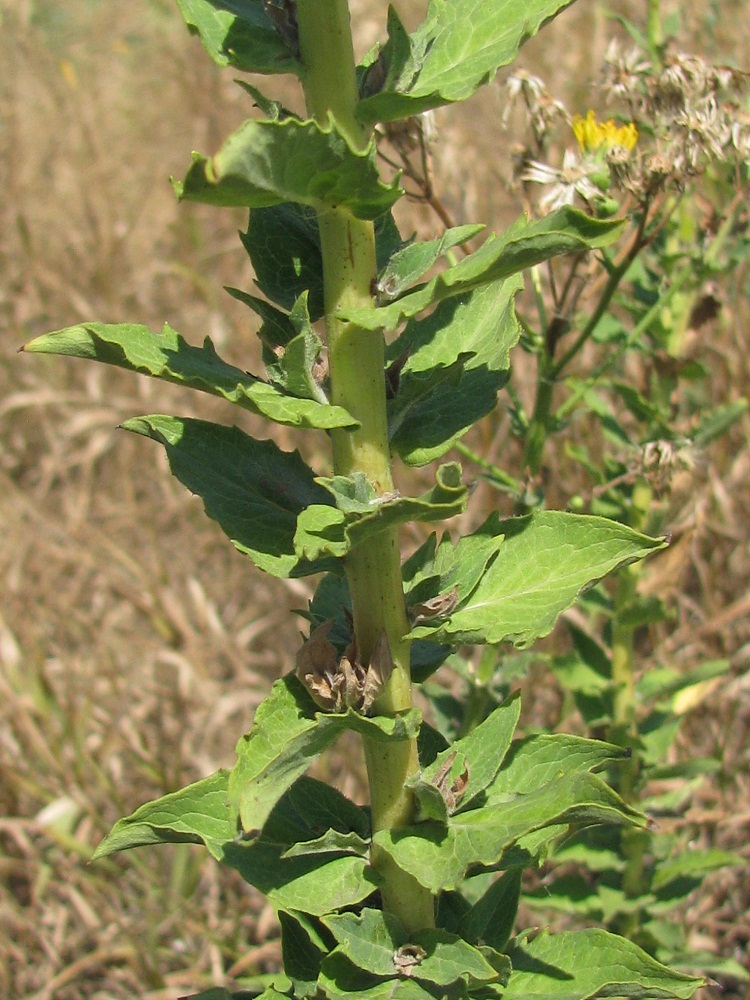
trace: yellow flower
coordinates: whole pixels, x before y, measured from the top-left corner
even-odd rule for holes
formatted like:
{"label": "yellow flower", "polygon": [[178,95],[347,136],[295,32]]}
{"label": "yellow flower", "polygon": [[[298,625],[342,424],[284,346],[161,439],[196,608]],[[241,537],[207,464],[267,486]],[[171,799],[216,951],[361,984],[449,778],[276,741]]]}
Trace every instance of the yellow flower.
{"label": "yellow flower", "polygon": [[613,119],[598,124],[593,110],[589,110],[585,119],[579,115],[574,116],[572,126],[576,138],[583,152],[593,153],[600,150],[605,151],[614,147],[621,147],[631,151],[636,145],[638,138],[638,132],[633,121],[619,127]]}

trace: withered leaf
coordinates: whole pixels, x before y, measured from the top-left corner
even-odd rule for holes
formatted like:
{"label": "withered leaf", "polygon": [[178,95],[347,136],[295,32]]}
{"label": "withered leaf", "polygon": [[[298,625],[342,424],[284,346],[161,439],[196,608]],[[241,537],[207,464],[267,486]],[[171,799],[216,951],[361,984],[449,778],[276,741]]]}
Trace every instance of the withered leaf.
{"label": "withered leaf", "polygon": [[390,677],[394,667],[388,639],[386,632],[382,630],[375,645],[366,674],[362,706],[362,713],[368,713],[378,695]]}
{"label": "withered leaf", "polygon": [[426,955],[426,951],[421,946],[412,944],[407,944],[398,948],[393,955],[393,961],[397,972],[401,975],[409,977],[414,973],[415,968],[419,966]]}
{"label": "withered leaf", "polygon": [[333,624],[333,620],[325,622],[314,631],[298,652],[296,659],[296,675],[319,707],[326,711],[339,713],[351,708],[364,714],[368,713],[393,670],[393,663],[386,633],[382,632],[376,643],[369,666],[365,668],[359,661],[356,640],[350,643],[342,657],[335,647],[326,637]]}
{"label": "withered leaf", "polygon": [[309,639],[305,641],[296,656],[296,676],[308,691],[317,705],[328,711],[335,711],[336,696],[334,686],[339,656],[337,649],[326,637],[334,623],[333,620],[327,620],[311,633]]}
{"label": "withered leaf", "polygon": [[454,750],[445,760],[434,776],[432,782],[440,792],[446,804],[449,813],[454,812],[463,797],[468,783],[469,775],[468,762],[464,762],[464,766],[459,775],[454,778],[451,773],[456,759],[457,754]]}
{"label": "withered leaf", "polygon": [[436,618],[449,616],[456,606],[458,601],[458,588],[454,585],[450,590],[409,608],[409,614],[413,624],[432,620]]}

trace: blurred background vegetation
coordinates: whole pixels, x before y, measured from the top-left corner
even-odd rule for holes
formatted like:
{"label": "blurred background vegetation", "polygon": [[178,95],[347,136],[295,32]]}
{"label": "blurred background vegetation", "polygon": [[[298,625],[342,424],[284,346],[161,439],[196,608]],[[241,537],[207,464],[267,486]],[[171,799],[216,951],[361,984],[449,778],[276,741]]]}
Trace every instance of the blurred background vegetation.
{"label": "blurred background vegetation", "polygon": [[[263,578],[242,559],[169,473],[163,452],[116,430],[126,417],[156,410],[237,422],[260,437],[270,432],[262,423],[221,403],[106,368],[14,353],[31,336],[85,319],[141,322],[157,329],[167,320],[193,343],[210,334],[222,354],[246,369],[260,369],[253,317],[221,286],[251,287],[252,273],[236,235],[245,214],[176,203],[167,178],[184,174],[193,148],[210,153],[249,112],[247,95],[206,57],[169,0],[114,4],[100,0],[3,0],[0,14],[0,569],[0,996],[28,1000],[146,997],[170,1000],[192,990],[275,967],[279,960],[276,919],[261,897],[189,846],[143,852],[85,867],[93,848],[113,822],[142,802],[233,762],[233,746],[273,678],[290,668],[300,630],[289,609],[306,607],[310,583]],[[695,794],[685,816],[697,841],[748,855],[750,835],[750,453],[747,415],[706,451],[673,491],[679,537],[646,582],[675,609],[667,641],[695,660],[725,656],[731,668],[692,715],[674,752],[716,758],[720,769]],[[511,186],[514,135],[501,127],[504,74],[463,108],[439,111],[433,150],[434,187],[455,224],[482,220],[499,229],[520,214],[523,196]],[[521,65],[543,77],[550,91],[582,114],[610,36],[627,37],[597,0],[582,0],[522,51]],[[715,403],[750,395],[748,340],[750,272],[745,261],[716,293],[719,309],[689,342],[689,350],[709,367]],[[746,962],[750,930],[750,865],[716,873],[690,898],[683,915],[693,946]],[[682,49],[748,68],[745,0],[666,4]],[[548,674],[526,677],[528,724],[559,725],[562,697]],[[354,798],[362,796],[358,758],[345,747],[319,764]],[[385,4],[353,0],[361,53],[379,38]],[[427,205],[411,203],[400,208],[403,232],[433,233],[441,224]],[[466,517],[479,522],[499,495],[481,485]],[[276,427],[279,444],[309,452],[316,443]],[[612,5],[635,22],[645,20],[645,0]],[[404,19],[415,23],[425,4],[401,0]],[[492,424],[471,439],[478,452],[492,444]],[[721,996],[740,997],[746,987],[726,982]],[[551,451],[545,477],[555,482],[555,455]],[[569,444],[586,432],[580,424],[570,426]],[[284,97],[286,84],[273,80],[272,91]]]}

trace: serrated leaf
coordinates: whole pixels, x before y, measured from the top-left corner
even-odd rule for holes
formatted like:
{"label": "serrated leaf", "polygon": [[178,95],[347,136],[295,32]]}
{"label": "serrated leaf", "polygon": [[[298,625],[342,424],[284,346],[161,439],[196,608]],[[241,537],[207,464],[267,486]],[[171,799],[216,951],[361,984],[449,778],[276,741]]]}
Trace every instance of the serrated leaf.
{"label": "serrated leaf", "polygon": [[642,823],[646,818],[626,805],[596,774],[578,773],[554,779],[535,791],[499,804],[489,804],[451,817],[447,828],[441,824],[429,822],[394,830],[385,830],[375,834],[374,841],[401,867],[434,893],[458,888],[469,867],[476,864],[487,866],[498,862],[506,850],[526,835],[548,827],[553,831],[550,836],[558,834],[554,828],[563,824]]}
{"label": "serrated leaf", "polygon": [[394,13],[389,18],[389,41],[384,50],[386,77],[384,88],[360,102],[358,113],[364,122],[386,121],[410,117],[442,105],[466,99],[482,85],[493,79],[498,70],[512,61],[523,43],[535,34],[541,26],[569,4],[571,0],[431,0],[425,20],[409,38]]}
{"label": "serrated leaf", "polygon": [[194,153],[194,161],[183,183],[175,185],[179,198],[216,205],[261,208],[287,202],[299,203],[317,209],[345,208],[358,218],[374,220],[388,210],[401,196],[397,181],[387,185],[380,180],[370,148],[363,152],[355,151],[338,131],[332,118],[324,128],[316,122],[291,119],[272,121],[249,119],[222,144],[222,148],[210,159]]}
{"label": "serrated leaf", "polygon": [[491,784],[502,764],[510,745],[520,714],[520,697],[514,695],[505,703],[497,708],[478,726],[465,737],[455,742],[446,750],[439,753],[435,761],[423,771],[422,778],[427,781],[433,781],[438,773],[445,765],[451,754],[461,758],[468,771],[468,780],[461,799],[457,806],[457,813],[471,808],[475,798]]}
{"label": "serrated leaf", "polygon": [[295,336],[288,340],[279,355],[274,361],[268,360],[266,366],[270,380],[282,390],[300,398],[315,400],[320,403],[327,403],[327,399],[316,373],[316,368],[319,364],[323,348],[322,342],[313,328],[307,306],[307,292],[303,292],[294,304],[288,318],[295,330]]}
{"label": "serrated leaf", "polygon": [[320,832],[333,830],[345,834],[353,832],[365,839],[371,835],[369,819],[364,810],[330,785],[304,775],[296,781],[277,803],[268,819],[264,829],[265,835],[271,840],[279,844],[292,845],[307,841]]}
{"label": "serrated leaf", "polygon": [[279,349],[283,349],[298,334],[289,318],[288,314],[278,309],[266,300],[230,286],[225,286],[225,290],[234,298],[246,305],[256,313],[262,320],[262,324],[258,332],[258,336],[263,346],[263,362],[267,365],[276,361]]}
{"label": "serrated leaf", "polygon": [[450,250],[472,239],[485,228],[483,224],[471,224],[447,229],[440,237],[424,242],[412,242],[396,251],[389,259],[386,265],[379,271],[376,288],[380,305],[398,297],[412,285],[427,273],[434,264]]}
{"label": "serrated leaf", "polygon": [[[236,868],[245,880],[266,894],[275,906],[315,915],[351,905],[366,898],[378,884],[378,876],[367,866],[366,859],[352,855],[334,857],[320,853],[286,858],[286,853],[293,844],[310,840],[318,832],[331,828],[344,834],[352,832],[365,836],[369,835],[369,822],[365,812],[336,790],[322,782],[303,776],[293,783],[272,809],[260,838],[250,841],[241,835],[223,846],[222,862]],[[227,809],[236,817],[227,794]]]}
{"label": "serrated leaf", "polygon": [[[513,641],[517,646],[525,647],[551,631],[558,616],[573,604],[585,589],[613,570],[665,546],[664,540],[650,538],[616,522],[597,517],[542,510],[527,516],[503,521],[495,513],[475,532],[482,557],[489,550],[488,560],[482,577],[470,593],[463,592],[459,583],[459,604],[446,622],[420,624],[410,633],[413,638],[430,636],[433,640],[452,643]],[[464,550],[472,544],[469,535],[454,548],[454,564],[442,569],[438,586],[442,589],[454,583],[455,566],[460,568]]]}
{"label": "serrated leaf", "polygon": [[[318,915],[342,907],[350,906],[366,898],[377,888],[377,877],[363,858],[352,856],[330,858],[322,855],[283,859],[287,844],[260,838],[249,844],[236,838],[235,814],[229,803],[229,775],[225,770],[143,806],[131,815],[119,821],[98,848],[94,858],[101,858],[120,850],[157,843],[203,843],[218,862],[237,869],[244,879],[266,894],[274,905]],[[269,824],[275,833],[288,830],[288,820],[274,816]],[[288,813],[289,805],[283,802],[279,807]]]}
{"label": "serrated leaf", "polygon": [[676,997],[685,1000],[702,984],[702,980],[675,972],[662,965],[628,940],[599,929],[589,929],[580,931],[568,931],[552,935],[544,932],[532,941],[519,944],[508,953],[514,968],[502,1000],[526,1000],[543,997],[547,1000],[586,1000],[595,996],[626,997],[636,1000]]}
{"label": "serrated leaf", "polygon": [[228,771],[220,770],[214,774],[143,805],[130,815],[119,820],[97,847],[92,857],[93,861],[123,850],[152,844],[185,842],[204,843],[215,857],[220,856],[220,845],[235,835],[227,802]]}
{"label": "serrated leaf", "polygon": [[630,756],[629,749],[601,741],[573,735],[552,733],[554,734],[535,734],[516,741],[509,750],[500,769],[497,773],[488,794],[489,801],[505,801],[510,796],[525,794],[542,788],[549,782],[560,776],[586,772],[603,767],[613,762],[627,760]]}
{"label": "serrated leaf", "polygon": [[161,415],[150,415],[125,421],[122,427],[157,441],[165,447],[172,472],[189,490],[202,498],[207,515],[218,523],[239,551],[249,556],[258,568],[277,576],[301,576],[331,568],[331,562],[309,563],[295,555],[293,540],[299,514],[311,504],[326,503],[329,494],[314,482],[313,474],[297,452],[284,452],[271,441],[257,441],[238,429],[199,420]]}
{"label": "serrated leaf", "polygon": [[262,3],[245,0],[176,0],[181,12],[191,32],[198,34],[209,55],[218,65],[228,65],[243,71],[270,74],[299,72],[301,65],[276,31]]}
{"label": "serrated leaf", "polygon": [[359,914],[341,914],[324,917],[323,921],[338,943],[337,953],[342,954],[355,966],[372,974],[387,977],[397,975],[401,970],[399,963],[399,951],[406,946],[410,948],[409,978],[443,986],[463,980],[473,985],[498,980],[498,971],[477,948],[444,930],[432,929],[408,934],[394,916],[376,910],[366,909]]}
{"label": "serrated leaf", "polygon": [[380,498],[363,476],[353,478],[347,477],[319,478],[315,481],[326,488],[337,505],[310,505],[298,518],[295,548],[300,558],[314,561],[325,556],[342,557],[353,547],[398,524],[416,521],[428,522],[447,519],[465,510],[469,490],[461,481],[461,466],[457,463],[448,463],[439,467],[436,473],[436,485],[420,497],[403,497],[396,493]]}
{"label": "serrated leaf", "polygon": [[389,430],[392,446],[409,465],[423,465],[440,457],[480,419],[495,408],[499,389],[507,382],[510,364],[509,351],[519,340],[520,328],[515,314],[514,298],[524,285],[519,275],[502,282],[496,282],[467,295],[441,302],[427,318],[410,321],[402,334],[389,350],[390,358],[405,354],[407,359],[401,371],[397,395],[388,407]]}
{"label": "serrated leaf", "polygon": [[271,811],[284,793],[304,772],[315,758],[347,729],[352,729],[375,739],[398,740],[413,738],[418,730],[419,716],[415,709],[393,717],[365,718],[352,711],[336,714],[322,714],[294,675],[290,674],[275,682],[269,695],[258,709],[250,732],[241,738],[237,746],[237,761],[229,778],[229,800],[243,830],[250,832],[262,830]]}
{"label": "serrated leaf", "polygon": [[747,399],[742,398],[715,408],[707,414],[701,416],[698,426],[692,436],[692,442],[696,448],[704,448],[712,441],[727,431],[747,410],[750,405]]}
{"label": "serrated leaf", "polygon": [[622,220],[597,220],[566,206],[539,220],[519,220],[498,236],[492,234],[481,247],[454,266],[443,271],[423,285],[385,306],[343,311],[341,317],[367,329],[395,329],[404,320],[416,315],[436,303],[452,296],[465,294],[490,283],[504,280],[534,265],[561,253],[580,252],[608,245],[621,235],[624,224]]}
{"label": "serrated leaf", "polygon": [[301,399],[253,376],[226,362],[218,356],[210,339],[206,338],[202,348],[191,346],[167,324],[158,335],[143,325],[87,323],[74,326],[40,336],[23,346],[25,351],[69,356],[99,361],[219,396],[246,409],[280,423],[298,427],[326,429],[356,426],[356,422],[343,408],[330,405],[323,399]]}

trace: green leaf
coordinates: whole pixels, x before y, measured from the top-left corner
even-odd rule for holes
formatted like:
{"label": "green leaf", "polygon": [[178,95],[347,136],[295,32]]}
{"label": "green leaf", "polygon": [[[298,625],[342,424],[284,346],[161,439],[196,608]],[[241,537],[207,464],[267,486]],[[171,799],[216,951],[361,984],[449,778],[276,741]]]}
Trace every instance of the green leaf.
{"label": "green leaf", "polygon": [[519,339],[520,329],[514,310],[514,298],[524,285],[521,276],[515,276],[505,281],[494,283],[466,295],[441,302],[427,318],[410,321],[403,333],[389,350],[389,357],[407,356],[400,375],[398,392],[389,407],[389,431],[393,447],[409,465],[423,465],[440,457],[480,419],[495,408],[499,389],[507,382],[510,367],[509,352]]}
{"label": "green leaf", "polygon": [[742,856],[718,849],[684,850],[674,858],[667,861],[662,861],[658,866],[653,877],[652,884],[653,890],[657,890],[668,884],[674,880],[686,876],[696,876],[725,867],[735,867],[746,864]]}
{"label": "green leaf", "polygon": [[278,916],[281,927],[282,949],[282,962],[284,970],[294,984],[295,997],[314,997],[317,992],[317,983],[322,959],[330,950],[330,944],[321,937],[322,929],[318,923],[301,913],[290,913],[281,911]]}
{"label": "green leaf", "polygon": [[567,6],[571,0],[431,0],[425,20],[411,37],[407,36],[394,12],[389,15],[389,40],[382,53],[386,73],[385,84],[379,92],[362,100],[358,113],[364,122],[386,121],[410,117],[439,106],[468,98],[481,86],[493,79],[498,69],[512,62],[522,44],[536,33],[543,24]]}
{"label": "green leaf", "polygon": [[219,396],[246,409],[280,423],[298,427],[327,429],[356,426],[356,421],[341,407],[329,405],[322,396],[315,399],[301,399],[261,380],[224,361],[218,356],[210,339],[206,338],[202,348],[191,346],[166,323],[159,335],[143,325],[87,323],[74,326],[40,336],[25,345],[24,351],[63,355],[99,361]]}
{"label": "green leaf", "polygon": [[237,747],[237,761],[229,778],[229,800],[243,830],[250,832],[262,830],[271,811],[284,793],[304,772],[318,755],[335,741],[344,730],[352,729],[375,739],[401,740],[415,737],[419,724],[419,714],[414,710],[392,717],[365,718],[352,711],[339,714],[320,713],[295,675],[289,674],[275,683],[267,699],[259,706],[250,732],[241,738]]}
{"label": "green leaf", "polygon": [[642,701],[665,701],[692,687],[726,674],[730,668],[730,661],[723,659],[706,661],[687,671],[669,667],[653,668],[645,672],[637,684],[638,695]]}
{"label": "green leaf", "polygon": [[476,804],[473,800],[491,784],[502,764],[511,742],[520,714],[521,704],[517,694],[497,708],[478,726],[465,737],[455,742],[446,750],[440,753],[432,764],[423,770],[422,779],[432,783],[453,754],[461,759],[468,772],[467,782],[461,799],[457,806],[457,812],[462,812]]}
{"label": "green leaf", "polygon": [[315,400],[321,403],[327,403],[327,398],[315,373],[315,368],[321,358],[323,345],[312,326],[307,305],[307,292],[303,292],[294,305],[289,315],[289,319],[296,333],[285,345],[282,352],[272,361],[268,359],[266,366],[271,381],[285,391],[297,397]]}
{"label": "green leaf", "polygon": [[501,952],[505,951],[516,917],[521,888],[522,870],[517,868],[505,872],[500,878],[493,882],[483,895],[462,918],[459,925],[461,936],[469,942],[477,944],[481,942]]}
{"label": "green leaf", "polygon": [[696,429],[692,436],[693,445],[698,448],[704,448],[712,441],[727,431],[747,410],[750,405],[747,399],[743,398],[715,408],[702,416]]}
{"label": "green leaf", "polygon": [[178,197],[216,205],[261,208],[287,202],[296,202],[316,209],[345,208],[361,219],[375,219],[389,209],[402,195],[396,180],[387,185],[380,181],[371,147],[361,153],[351,148],[344,137],[338,132],[332,118],[324,128],[315,121],[301,122],[295,119],[269,121],[249,119],[225,141],[218,153],[210,159],[194,153],[194,161],[183,183],[175,185]]}
{"label": "green leaf", "polygon": [[299,515],[295,540],[295,548],[301,560],[315,561],[326,556],[342,557],[355,546],[398,524],[416,521],[427,522],[446,519],[462,512],[465,508],[469,490],[461,481],[461,466],[457,463],[449,463],[439,467],[436,474],[436,486],[417,498],[405,497],[396,494],[379,497],[363,475],[353,478],[339,476],[331,478],[319,478],[315,481],[325,487],[333,497],[336,505],[312,505]]}
{"label": "green leaf", "polygon": [[326,503],[329,494],[314,482],[313,474],[297,452],[284,452],[271,441],[257,441],[238,429],[199,420],[161,415],[151,415],[124,421],[123,427],[159,442],[165,447],[172,472],[189,490],[202,498],[207,515],[217,522],[239,551],[249,556],[260,569],[279,577],[302,576],[331,568],[330,561],[311,564],[295,555],[293,540],[299,514],[311,504]]}
{"label": "green leaf", "polygon": [[353,832],[342,833],[336,830],[328,830],[325,834],[313,840],[295,843],[285,852],[284,857],[286,858],[312,854],[349,853],[365,857],[369,855],[369,839],[364,838]]}
{"label": "green leaf", "polygon": [[434,266],[436,262],[450,250],[472,239],[485,228],[483,224],[471,224],[447,229],[441,236],[430,241],[410,243],[398,249],[388,260],[386,265],[379,272],[376,287],[379,304],[398,298],[402,293],[422,277]]}
{"label": "green leaf", "polygon": [[535,791],[498,804],[490,804],[452,816],[447,827],[433,821],[409,827],[380,831],[373,839],[401,867],[434,893],[458,888],[469,867],[478,863],[485,866],[496,864],[507,850],[523,837],[535,831],[572,823],[642,823],[646,819],[628,806],[597,775],[578,773],[556,778]]}
{"label": "green leaf", "polygon": [[513,970],[502,1000],[585,1000],[597,996],[640,998],[651,1000],[670,997],[687,998],[702,984],[702,980],[671,971],[626,939],[599,929],[589,929],[551,934],[544,932],[532,941],[520,943],[509,952]]}
{"label": "green leaf", "polygon": [[250,211],[247,231],[239,235],[253,266],[257,285],[268,299],[289,310],[303,293],[307,290],[310,316],[313,323],[324,314],[323,270],[319,228],[315,210],[305,205],[287,202],[267,207],[254,208]]}
{"label": "green leaf", "polygon": [[[444,930],[432,929],[408,934],[395,917],[377,910],[365,909],[358,915],[346,913],[324,917],[322,922],[331,932],[338,943],[337,953],[345,956],[355,966],[372,974],[387,977],[403,974],[415,979],[444,986],[463,980],[473,985],[498,980],[498,971],[477,948]],[[414,964],[406,964],[406,956],[400,961],[400,950],[406,946],[416,951]]]}
{"label": "green leaf", "polygon": [[213,987],[196,994],[182,997],[179,1000],[289,1000],[288,995],[280,992],[272,987],[265,988],[260,994],[254,991],[243,990],[231,992],[225,988]]}
{"label": "green leaf", "polygon": [[481,247],[454,266],[442,272],[423,285],[385,306],[344,311],[342,317],[368,329],[394,329],[403,321],[446,298],[467,293],[492,282],[501,281],[561,253],[580,252],[608,245],[619,237],[625,223],[621,220],[596,220],[572,208],[566,207],[537,220],[520,219],[499,236],[491,235]]}
{"label": "green leaf", "polygon": [[322,831],[337,832],[343,834],[356,833],[362,840],[370,837],[369,817],[366,812],[330,785],[304,775],[296,781],[277,803],[265,825],[264,832],[269,839],[279,844],[293,845],[308,841]]}
{"label": "green leaf", "polygon": [[[456,644],[463,643],[512,641],[523,648],[551,631],[558,616],[573,604],[583,591],[609,572],[665,546],[664,540],[650,538],[616,522],[597,517],[550,511],[540,511],[527,516],[503,521],[493,513],[474,535],[460,540],[452,553],[453,559],[442,566],[435,590],[437,594],[458,582],[459,603],[447,621],[417,625],[410,635]],[[474,589],[463,589],[461,579],[464,551],[476,552],[485,562],[486,569]]]}
{"label": "green leaf", "polygon": [[293,53],[276,31],[262,3],[245,0],[176,0],[191,33],[198,34],[210,57],[219,65],[228,65],[243,71],[270,74],[299,72],[300,66]]}
{"label": "green leaf", "polygon": [[[255,208],[250,211],[247,231],[239,236],[250,258],[258,286],[267,298],[288,310],[292,309],[298,298],[307,290],[310,318],[315,323],[324,313],[324,292],[322,254],[316,211],[305,205],[287,202],[263,208]],[[387,261],[404,246],[391,212],[387,212],[375,220],[375,234],[377,265],[383,268]],[[244,301],[243,293],[233,293]]]}
{"label": "green leaf", "polygon": [[436,1000],[435,994],[419,983],[409,978],[400,979],[394,978],[385,980],[356,967],[339,952],[333,952],[323,962],[318,984],[324,995],[331,1000]]}
{"label": "green leaf", "polygon": [[[296,830],[308,837],[311,831],[306,820],[320,818],[320,807],[304,805],[322,798],[328,804],[323,810],[324,817],[332,807],[328,790],[343,800],[341,796],[317,782],[304,781],[302,798],[292,789],[280,803],[269,820],[269,830],[283,842],[261,838],[250,843],[236,837],[236,814],[229,804],[229,775],[225,770],[142,806],[130,816],[118,821],[96,850],[95,859],[129,848],[159,843],[203,843],[217,861],[237,869],[245,880],[266,894],[275,906],[318,915],[361,902],[377,888],[377,878],[362,857],[333,857],[318,854],[286,859],[282,856],[289,845],[282,840]],[[356,807],[350,802],[341,811],[345,817]],[[298,817],[301,807],[307,814],[301,824]],[[290,825],[290,813],[299,820]],[[310,787],[317,790],[311,796]]]}
{"label": "green leaf", "polygon": [[110,832],[98,845],[92,857],[94,861],[120,851],[151,844],[184,842],[205,843],[215,858],[220,856],[220,845],[235,835],[227,802],[228,771],[221,770],[212,775],[143,805],[129,816],[118,820]]}
{"label": "green leaf", "polygon": [[373,893],[378,886],[378,877],[363,858],[352,856],[309,855],[284,859],[285,846],[260,838],[250,843],[235,841],[225,844],[221,862],[237,870],[243,879],[266,895],[275,907],[308,913],[313,916],[321,916],[334,910],[355,905]]}
{"label": "green leaf", "polygon": [[631,757],[628,749],[601,741],[573,735],[552,733],[554,734],[535,734],[516,741],[509,750],[489,790],[488,799],[490,803],[506,801],[509,796],[528,793],[542,788],[549,782],[560,776],[586,772]]}

